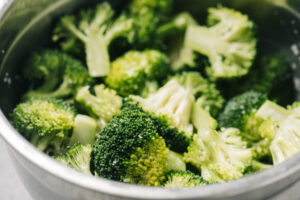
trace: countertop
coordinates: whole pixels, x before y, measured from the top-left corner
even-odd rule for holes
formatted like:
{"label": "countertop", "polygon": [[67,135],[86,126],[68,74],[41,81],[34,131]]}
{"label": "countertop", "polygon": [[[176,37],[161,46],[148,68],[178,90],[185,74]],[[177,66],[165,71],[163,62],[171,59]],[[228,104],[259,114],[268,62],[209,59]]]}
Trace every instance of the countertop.
{"label": "countertop", "polygon": [[[6,148],[3,141],[0,136],[0,200],[33,200],[27,192],[18,177],[10,159],[6,150]],[[291,186],[288,190],[284,191],[275,197],[268,199],[271,200],[299,200],[300,198],[300,194],[299,190],[300,186],[300,181],[295,184]]]}

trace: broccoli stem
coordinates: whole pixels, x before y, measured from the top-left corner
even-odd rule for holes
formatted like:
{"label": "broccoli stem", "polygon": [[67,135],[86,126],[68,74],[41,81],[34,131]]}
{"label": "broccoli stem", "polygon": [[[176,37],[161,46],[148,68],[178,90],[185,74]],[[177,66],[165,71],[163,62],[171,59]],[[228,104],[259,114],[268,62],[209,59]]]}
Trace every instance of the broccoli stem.
{"label": "broccoli stem", "polygon": [[92,118],[88,116],[79,114],[75,117],[74,124],[73,133],[70,141],[70,145],[73,145],[79,142],[79,143],[83,145],[88,144],[93,144],[95,137],[97,129],[97,122]]}
{"label": "broccoli stem", "polygon": [[40,88],[37,90],[32,90],[26,93],[25,98],[29,97],[42,98],[62,98],[70,95],[72,92],[71,88],[69,88],[69,83],[66,81],[64,81],[59,87],[59,88],[54,91],[49,93],[44,91],[48,91],[46,90],[42,90],[45,88]]}
{"label": "broccoli stem", "polygon": [[167,167],[167,171],[175,170],[178,171],[185,171],[186,169],[186,165],[182,158],[184,158],[179,154],[169,150],[168,155],[166,167]]}
{"label": "broccoli stem", "polygon": [[103,35],[98,33],[99,32],[92,31],[91,32],[86,43],[85,42],[86,48],[87,64],[89,67],[89,74],[93,77],[100,77],[105,76],[109,73],[110,65],[110,60],[106,43],[104,38]]}
{"label": "broccoli stem", "polygon": [[86,59],[89,71],[89,74],[93,77],[101,77],[105,76],[109,73],[110,61],[108,53],[107,45],[104,38],[102,30],[96,32],[94,28],[90,28],[90,30],[86,31],[88,34],[87,36],[82,33],[82,32],[78,30],[74,24],[70,22],[69,18],[65,17],[62,21],[66,28],[77,37],[85,44],[86,50]]}

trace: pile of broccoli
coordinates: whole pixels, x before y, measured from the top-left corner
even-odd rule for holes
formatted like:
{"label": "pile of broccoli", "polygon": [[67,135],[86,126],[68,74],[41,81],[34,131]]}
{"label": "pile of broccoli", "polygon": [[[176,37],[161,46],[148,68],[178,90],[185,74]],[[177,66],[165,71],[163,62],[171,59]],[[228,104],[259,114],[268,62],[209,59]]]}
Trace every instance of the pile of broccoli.
{"label": "pile of broccoli", "polygon": [[300,151],[300,102],[295,102],[292,76],[292,72],[283,57],[277,54],[264,54],[257,50],[258,35],[255,23],[245,14],[233,9],[220,6],[208,9],[207,24],[199,24],[189,12],[175,13],[172,0],[130,0],[123,10],[117,10],[108,3],[101,3],[89,9],[84,9],[77,13],[66,15],[58,19],[51,38],[54,43],[52,50],[43,48],[29,55],[24,65],[23,78],[28,82],[28,88],[21,97],[21,101],[11,113],[11,121],[15,128],[36,147],[61,163],[83,173],[126,183],[150,186],[163,186],[167,188],[200,187],[211,184],[221,183],[259,172],[284,161]]}

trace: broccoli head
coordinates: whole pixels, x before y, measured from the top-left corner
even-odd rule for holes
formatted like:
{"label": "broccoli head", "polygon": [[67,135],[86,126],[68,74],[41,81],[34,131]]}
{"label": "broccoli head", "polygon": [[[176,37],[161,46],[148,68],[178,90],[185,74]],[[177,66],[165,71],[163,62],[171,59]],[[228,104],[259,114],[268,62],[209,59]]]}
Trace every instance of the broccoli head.
{"label": "broccoli head", "polygon": [[169,62],[167,56],[160,52],[156,50],[146,50],[142,52],[136,51],[129,51],[123,56],[114,61],[111,66],[111,70],[105,80],[106,84],[111,88],[116,90],[120,95],[127,96],[131,94],[141,94],[148,81],[160,80],[165,77],[169,67]]}
{"label": "broccoli head", "polygon": [[203,178],[189,171],[173,171],[173,170],[169,172],[167,176],[167,180],[164,186],[168,188],[175,188],[173,189],[180,188],[184,188],[195,187],[204,186],[208,184]]}
{"label": "broccoli head", "polygon": [[168,151],[164,139],[156,132],[157,128],[150,116],[137,106],[130,104],[125,104],[119,115],[115,116],[99,135],[94,144],[92,154],[92,165],[93,173],[105,178],[130,183],[154,186],[158,186],[162,184],[164,180],[164,176],[166,169],[166,163],[168,155]]}
{"label": "broccoli head", "polygon": [[267,96],[265,94],[255,91],[251,90],[232,98],[232,99],[229,100],[225,106],[224,110],[219,114],[218,119],[219,127],[223,127],[227,128],[231,127],[240,128],[246,123],[248,115],[249,116],[251,116],[251,113],[257,111],[263,103],[267,100]]}
{"label": "broccoli head", "polygon": [[191,137],[193,133],[193,127],[190,123],[190,117],[191,113],[192,105],[194,98],[192,94],[181,86],[176,80],[171,80],[156,92],[145,99],[137,96],[131,96],[135,101],[139,102],[139,105],[146,111],[154,113],[154,115],[161,118],[165,118],[168,123],[171,127],[175,127],[184,132],[187,137]]}
{"label": "broccoli head", "polygon": [[86,86],[79,89],[76,95],[75,99],[76,101],[83,110],[87,111],[90,115],[103,119],[107,122],[115,115],[119,113],[122,105],[122,99],[121,97],[117,95],[116,91],[106,88],[102,83],[101,85],[97,85],[94,87],[95,93],[97,95],[93,95],[89,90],[89,86]]}
{"label": "broccoli head", "polygon": [[69,96],[75,94],[78,88],[84,85],[92,84],[94,80],[90,77],[85,67],[81,63],[81,62],[73,58],[62,52],[54,50],[43,50],[43,51],[34,53],[30,56],[26,63],[24,73],[24,77],[31,83],[31,88],[24,96],[25,99],[28,99],[32,97],[47,97],[60,98]]}
{"label": "broccoli head", "polygon": [[195,51],[208,57],[211,65],[212,66],[207,68],[207,74],[213,79],[225,78],[225,79],[242,76],[248,73],[249,70],[252,65],[256,52],[256,39],[254,35],[254,23],[249,20],[248,16],[244,15],[238,11],[220,6],[221,7],[208,9],[209,14],[208,17],[208,27],[203,26],[189,25],[185,37],[185,46],[194,50]]}
{"label": "broccoli head", "polygon": [[[93,77],[100,77],[105,76],[109,73],[110,67],[110,60],[108,50],[110,43],[117,38],[125,38],[132,41],[133,20],[122,14],[118,18],[114,20],[114,11],[108,3],[103,3],[98,5],[95,9],[92,9],[81,11],[78,16],[70,15],[63,16],[58,24],[53,37],[54,41],[62,41],[62,45],[66,50],[66,45],[72,45],[76,46],[76,39],[84,44],[87,66],[88,64],[89,74]],[[74,51],[76,47],[68,48]]]}
{"label": "broccoli head", "polygon": [[218,116],[219,127],[227,127],[225,128],[233,127],[241,129],[241,136],[243,140],[247,142],[247,146],[253,148],[255,158],[259,159],[265,156],[270,156],[269,145],[273,138],[273,132],[276,127],[276,123],[269,120],[264,120],[256,115],[257,110],[261,108],[259,107],[267,100],[267,96],[263,93],[251,90],[250,90],[229,100],[225,106],[224,111]]}
{"label": "broccoli head", "polygon": [[240,133],[239,129],[232,128],[227,129],[222,129],[219,133],[211,129],[204,129],[198,130],[198,133],[193,137],[193,141],[188,148],[188,152],[184,154],[184,160],[192,164],[200,170],[201,170],[201,176],[209,182],[221,182],[236,179],[242,177],[245,170],[248,165],[249,165],[252,158],[252,151],[246,148],[246,143],[241,140]]}
{"label": "broccoli head", "polygon": [[62,155],[55,157],[56,160],[61,163],[67,166],[72,168],[89,175],[91,174],[90,167],[90,163],[91,157],[92,147],[90,144],[84,145],[78,143],[68,148],[66,152]]}
{"label": "broccoli head", "polygon": [[56,154],[62,152],[64,148],[68,144],[73,127],[74,126],[75,110],[71,105],[61,100],[50,98],[34,98],[25,102],[18,104],[14,110],[11,115],[11,119],[12,123],[16,129],[35,145],[39,150],[47,152]]}
{"label": "broccoli head", "polygon": [[196,72],[184,72],[176,75],[170,78],[177,80],[180,84],[182,86],[202,102],[202,105],[205,110],[209,111],[211,115],[216,116],[217,113],[222,109],[224,101],[224,99],[221,95],[219,91],[216,87],[215,83],[211,82],[208,80],[202,77],[200,73]]}
{"label": "broccoli head", "polygon": [[270,146],[270,150],[272,155],[273,163],[278,164],[284,161],[299,152],[300,152],[299,137],[300,137],[299,133],[300,115],[300,108],[299,103],[294,103],[296,104],[286,109],[282,107],[271,101],[266,101],[261,107],[258,111],[256,115],[260,117],[265,120],[270,120],[276,122],[277,126],[273,132],[274,138],[271,142]]}

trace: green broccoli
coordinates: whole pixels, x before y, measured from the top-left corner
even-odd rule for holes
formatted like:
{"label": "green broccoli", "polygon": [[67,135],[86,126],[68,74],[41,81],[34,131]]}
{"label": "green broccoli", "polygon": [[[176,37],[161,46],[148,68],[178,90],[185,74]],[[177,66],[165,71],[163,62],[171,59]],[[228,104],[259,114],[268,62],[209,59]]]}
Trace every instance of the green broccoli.
{"label": "green broccoli", "polygon": [[[133,20],[124,15],[119,16],[118,18],[114,20],[114,11],[108,3],[104,3],[97,5],[96,9],[81,11],[78,16],[72,15],[67,15],[61,18],[58,24],[53,37],[54,41],[63,41],[64,48],[68,44],[75,45],[74,38],[76,38],[84,44],[85,48],[86,60],[89,70],[89,74],[93,77],[100,77],[105,76],[109,73],[110,61],[108,50],[109,45],[114,39],[122,37],[132,41],[131,32],[133,28]],[[74,51],[74,48],[68,48]]]}
{"label": "green broccoli", "polygon": [[136,49],[155,48],[160,47],[161,43],[160,39],[156,35],[157,28],[158,28],[160,23],[168,12],[171,10],[173,0],[132,0],[129,4],[127,10],[128,15],[133,21],[133,31],[132,29],[133,40],[128,42]]}
{"label": "green broccoli", "polygon": [[154,186],[158,186],[162,184],[164,180],[164,175],[166,171],[166,163],[168,155],[168,150],[164,140],[157,132],[157,126],[148,114],[138,107],[130,104],[126,104],[119,115],[115,116],[99,135],[94,144],[92,154],[92,165],[93,173],[105,178],[130,183]]}
{"label": "green broccoli", "polygon": [[11,121],[15,128],[21,133],[34,145],[40,150],[48,153],[52,153],[57,154],[63,151],[65,147],[68,143],[74,126],[75,110],[71,105],[61,100],[50,98],[34,98],[25,102],[18,104],[14,110],[11,115]]}
{"label": "green broccoli", "polygon": [[164,186],[167,188],[175,188],[173,189],[179,188],[183,188],[204,186],[208,184],[203,178],[189,171],[170,171],[167,176],[167,180]]}
{"label": "green broccoli", "polygon": [[178,130],[183,131],[186,137],[191,137],[193,133],[193,127],[190,123],[190,119],[192,104],[194,100],[194,96],[190,92],[185,89],[175,80],[171,80],[161,88],[155,93],[149,96],[148,98],[144,99],[138,96],[131,96],[134,100],[138,102],[141,107],[145,110],[149,112],[153,112],[155,116],[161,118],[165,118],[168,123],[171,127],[176,127]]}
{"label": "green broccoli", "polygon": [[166,167],[167,171],[175,170],[184,171],[186,170],[186,164],[183,160],[183,156],[182,155],[172,151],[169,151],[168,153],[168,157],[166,163]]}
{"label": "green broccoli", "polygon": [[177,80],[180,84],[182,86],[197,98],[201,99],[203,108],[208,111],[209,111],[211,115],[216,116],[218,112],[222,109],[224,101],[224,99],[221,95],[215,84],[202,77],[200,73],[196,72],[184,72],[176,75],[170,78],[171,79]]}
{"label": "green broccoli", "polygon": [[81,107],[82,109],[86,111],[91,115],[100,118],[104,119],[107,122],[115,115],[119,113],[122,105],[122,99],[121,97],[117,95],[116,91],[106,88],[102,83],[101,85],[97,85],[94,87],[95,93],[97,95],[93,95],[89,90],[89,86],[83,87],[79,89],[76,95],[75,100]]}
{"label": "green broccoli", "polygon": [[276,127],[276,123],[272,122],[273,121],[263,120],[255,114],[262,104],[267,100],[267,96],[260,92],[251,90],[229,100],[225,106],[223,112],[219,115],[218,119],[219,127],[223,127],[227,128],[232,127],[239,128],[241,131],[241,136],[243,140],[247,142],[247,146],[253,148],[254,153],[254,157],[257,159],[270,155],[269,146],[272,140],[273,136],[273,132]]}
{"label": "green broccoli", "polygon": [[[203,95],[199,98],[202,100],[202,105],[204,109],[210,110],[209,103],[214,103],[218,106],[222,107],[223,99],[212,83],[211,86],[198,72],[188,72],[181,75],[174,76],[161,88],[156,92],[150,95],[146,98],[142,98],[138,96],[131,96],[132,99],[139,103],[142,108],[148,112],[152,113],[153,116],[160,119],[165,119],[166,127],[174,127],[180,131],[171,131],[161,135],[166,140],[166,144],[173,150],[179,152],[184,152],[193,133],[193,127],[190,121],[192,113],[192,106],[196,96]],[[210,101],[213,99],[217,100],[217,102]],[[211,105],[212,108],[214,105]]]}
{"label": "green broccoli", "polygon": [[245,124],[247,120],[247,116],[251,116],[251,113],[256,111],[267,99],[267,97],[265,94],[255,91],[251,90],[232,98],[228,101],[222,113],[220,113],[218,117],[218,121],[219,127],[223,127],[227,128],[231,127],[240,128]]}
{"label": "green broccoli", "polygon": [[212,129],[204,129],[198,130],[198,133],[193,137],[193,141],[188,148],[188,152],[184,154],[184,160],[192,164],[200,170],[201,170],[201,176],[209,182],[222,182],[235,179],[242,177],[245,170],[250,163],[252,158],[252,153],[251,149],[246,149],[246,142],[241,141],[240,130],[233,128],[227,129],[222,129],[219,133]]}
{"label": "green broccoli", "polygon": [[298,132],[299,128],[300,120],[300,104],[296,103],[292,106],[286,109],[270,101],[266,101],[257,112],[256,115],[260,117],[265,120],[270,120],[275,122],[278,124],[276,128],[273,132],[275,138],[271,142],[270,146],[270,150],[272,155],[273,163],[278,164],[284,161],[296,153],[300,152],[299,138],[300,136]]}
{"label": "green broccoli", "polygon": [[235,10],[219,6],[218,8],[212,8],[208,9],[209,14],[208,17],[208,27],[203,26],[189,25],[185,38],[185,46],[194,50],[208,57],[211,65],[212,66],[207,68],[207,74],[213,79],[225,78],[226,79],[242,76],[248,73],[249,70],[252,65],[256,52],[256,39],[254,35],[254,23],[245,15]]}
{"label": "green broccoli", "polygon": [[31,88],[24,96],[25,99],[28,99],[32,97],[49,97],[60,98],[69,96],[75,94],[78,88],[88,84],[92,84],[94,80],[89,76],[87,71],[85,67],[81,63],[81,62],[73,58],[62,52],[54,50],[43,50],[43,51],[34,53],[30,56],[26,63],[24,73],[24,77],[31,83]]}
{"label": "green broccoli", "polygon": [[148,81],[160,80],[165,77],[168,71],[169,65],[169,61],[166,55],[156,50],[146,50],[142,52],[132,50],[128,52],[123,56],[114,61],[111,66],[111,70],[107,77],[106,76],[105,82],[109,87],[116,90],[120,95],[127,96],[131,94],[141,94],[146,85]]}
{"label": "green broccoli", "polygon": [[73,147],[68,148],[65,154],[55,157],[56,160],[61,163],[67,166],[75,169],[86,174],[91,175],[90,167],[90,163],[91,157],[92,147],[90,144],[84,145],[78,143],[72,146]]}

